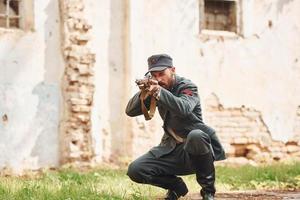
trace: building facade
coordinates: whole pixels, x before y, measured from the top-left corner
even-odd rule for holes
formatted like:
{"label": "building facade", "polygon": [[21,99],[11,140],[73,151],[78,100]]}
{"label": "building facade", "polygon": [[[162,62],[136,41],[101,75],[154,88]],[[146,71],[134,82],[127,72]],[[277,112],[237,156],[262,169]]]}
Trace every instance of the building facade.
{"label": "building facade", "polygon": [[161,122],[158,115],[151,121],[145,122],[143,116],[132,118],[127,117],[124,112],[127,101],[137,90],[134,80],[142,77],[147,68],[146,60],[148,56],[158,53],[167,53],[172,56],[177,73],[190,79],[197,84],[204,113],[204,121],[216,129],[230,157],[241,157],[262,162],[300,156],[300,86],[300,2],[296,0],[225,0],[167,0],[163,2],[156,0],[102,0],[98,1],[76,0],[47,0],[43,1],[27,0],[16,1],[10,0],[1,0],[0,5],[0,86],[0,167],[7,167],[17,169],[57,166],[71,162],[99,163],[104,162],[127,163],[158,143],[162,135]]}

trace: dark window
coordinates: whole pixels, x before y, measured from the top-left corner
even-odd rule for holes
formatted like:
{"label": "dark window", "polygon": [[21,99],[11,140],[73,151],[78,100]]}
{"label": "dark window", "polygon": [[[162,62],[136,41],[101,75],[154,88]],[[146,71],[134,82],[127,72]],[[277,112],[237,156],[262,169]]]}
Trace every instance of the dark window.
{"label": "dark window", "polygon": [[9,28],[19,28],[20,26],[20,16],[19,12],[20,8],[20,1],[22,0],[0,0],[0,27]]}
{"label": "dark window", "polygon": [[236,1],[232,0],[204,0],[204,16],[202,15],[204,17],[204,21],[202,23],[202,27],[203,29],[224,31],[237,32],[237,10]]}

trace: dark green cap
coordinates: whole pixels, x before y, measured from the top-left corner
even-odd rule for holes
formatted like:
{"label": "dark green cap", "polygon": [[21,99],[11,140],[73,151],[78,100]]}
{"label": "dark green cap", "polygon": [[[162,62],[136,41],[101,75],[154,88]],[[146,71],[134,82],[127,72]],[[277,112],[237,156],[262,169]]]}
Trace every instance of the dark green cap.
{"label": "dark green cap", "polygon": [[158,54],[156,55],[152,55],[152,56],[148,58],[148,72],[159,71],[165,70],[167,68],[172,68],[173,66],[172,59],[169,55],[165,54]]}

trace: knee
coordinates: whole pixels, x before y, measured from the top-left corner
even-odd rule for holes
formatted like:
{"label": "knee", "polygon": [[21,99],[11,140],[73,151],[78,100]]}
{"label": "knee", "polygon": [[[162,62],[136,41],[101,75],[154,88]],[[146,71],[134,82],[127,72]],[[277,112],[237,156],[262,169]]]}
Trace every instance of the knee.
{"label": "knee", "polygon": [[137,162],[135,161],[131,163],[128,167],[127,174],[132,181],[139,183],[143,183],[143,180],[141,174],[141,168]]}
{"label": "knee", "polygon": [[195,155],[204,154],[209,152],[209,150],[210,140],[208,135],[202,131],[197,129],[198,130],[193,130],[188,134],[185,146],[184,147],[185,150],[189,153]]}
{"label": "knee", "polygon": [[196,129],[197,130],[193,130],[188,134],[187,138],[187,142],[195,142],[199,143],[206,142],[209,140],[209,136],[207,134],[200,130]]}

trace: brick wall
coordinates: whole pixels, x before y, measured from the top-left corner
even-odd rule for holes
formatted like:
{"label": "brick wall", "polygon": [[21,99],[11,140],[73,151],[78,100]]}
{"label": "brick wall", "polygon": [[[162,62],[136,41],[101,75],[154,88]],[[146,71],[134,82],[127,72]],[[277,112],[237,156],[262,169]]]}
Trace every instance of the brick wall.
{"label": "brick wall", "polygon": [[63,86],[64,110],[61,126],[61,137],[60,141],[61,153],[61,163],[66,163],[90,161],[93,157],[93,149],[91,139],[91,107],[93,103],[94,83],[94,73],[93,68],[95,61],[95,55],[92,53],[87,45],[90,39],[89,34],[89,30],[91,27],[84,18],[84,4],[82,0],[66,0],[60,1],[60,5],[62,21],[62,34],[63,36],[62,47],[65,63],[64,82]]}
{"label": "brick wall", "polygon": [[256,162],[268,162],[282,160],[290,158],[296,158],[300,159],[300,142],[299,138],[300,124],[299,106],[298,109],[296,119],[295,133],[295,138],[293,138],[289,141],[285,143],[280,141],[274,141],[271,136],[267,126],[264,122],[260,112],[252,108],[248,108],[244,106],[232,108],[224,108],[215,94],[212,94],[205,102],[206,106],[204,114],[205,114],[205,122],[211,126],[214,127],[224,146],[226,153],[229,158],[234,157],[243,157]]}

